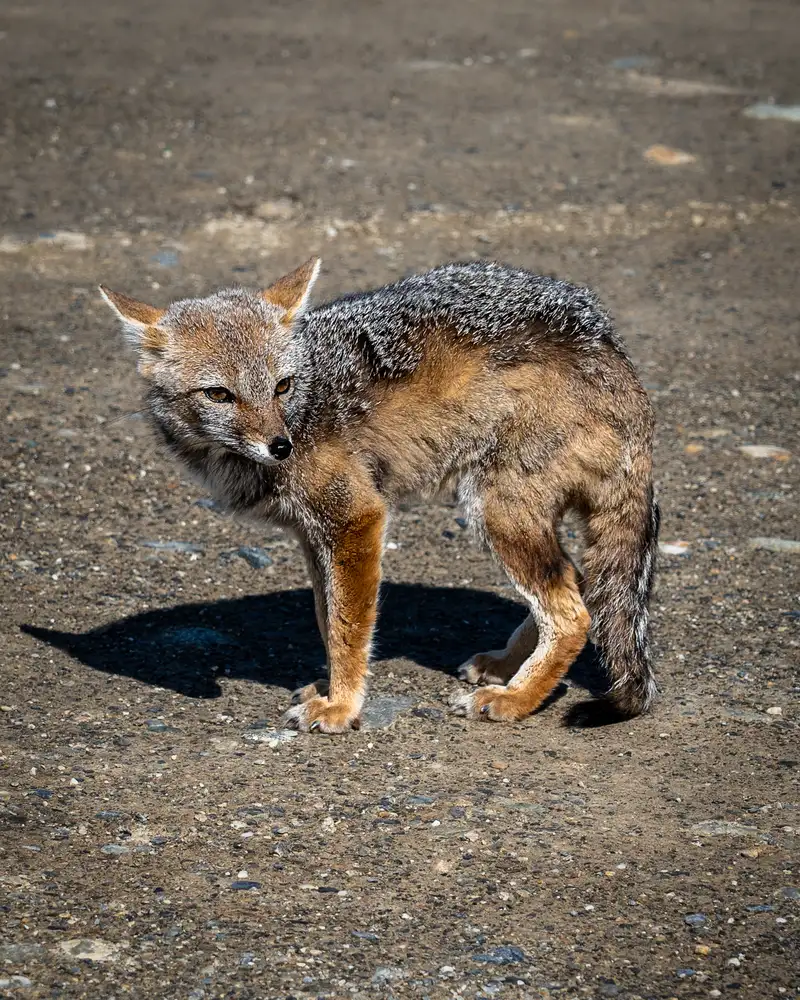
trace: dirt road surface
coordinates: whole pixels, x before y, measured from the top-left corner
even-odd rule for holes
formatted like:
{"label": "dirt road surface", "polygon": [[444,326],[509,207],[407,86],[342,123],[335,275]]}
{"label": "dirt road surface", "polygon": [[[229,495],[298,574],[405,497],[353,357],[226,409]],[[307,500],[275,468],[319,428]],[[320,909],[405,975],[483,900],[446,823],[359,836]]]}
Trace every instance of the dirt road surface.
{"label": "dirt road surface", "polygon": [[[793,998],[799,991],[800,845],[798,711],[798,198],[800,123],[743,113],[761,102],[800,102],[798,5],[721,0],[309,2],[33,0],[0,8],[0,276],[3,404],[0,926],[0,995],[13,997],[160,998],[414,997],[447,998]],[[492,257],[595,286],[612,309],[658,412],[657,481],[664,514],[659,578],[652,608],[661,697],[652,715],[622,724],[575,730],[563,721],[599,684],[582,666],[545,709],[520,725],[469,724],[446,713],[457,666],[470,653],[500,644],[525,613],[490,558],[472,544],[450,505],[402,507],[390,528],[382,624],[365,729],[337,739],[276,731],[291,689],[322,670],[308,581],[298,548],[283,535],[229,522],[165,458],[138,412],[142,400],[133,364],[94,288],[100,282],[157,304],[231,283],[263,285],[315,253],[325,262],[317,300],[450,260]]]}

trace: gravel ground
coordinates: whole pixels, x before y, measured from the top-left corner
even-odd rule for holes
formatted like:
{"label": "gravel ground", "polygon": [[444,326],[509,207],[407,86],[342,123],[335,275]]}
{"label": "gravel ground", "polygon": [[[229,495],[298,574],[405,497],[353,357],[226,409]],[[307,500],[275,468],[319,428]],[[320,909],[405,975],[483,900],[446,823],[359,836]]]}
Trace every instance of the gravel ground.
{"label": "gravel ground", "polygon": [[[284,2],[181,0],[63,4],[45,0],[0,8],[0,276],[5,432],[2,451],[2,772],[0,779],[0,995],[13,997],[160,998],[416,997],[445,998],[788,998],[799,993],[798,580],[798,122],[744,114],[757,103],[800,101],[796,3],[495,0]],[[291,539],[222,518],[164,457],[142,419],[135,369],[94,289],[99,281],[157,304],[233,282],[259,286],[315,253],[325,261],[318,298],[369,286],[448,259],[492,257],[593,285],[611,306],[658,411],[657,482],[664,515],[660,571],[652,609],[661,697],[652,715],[614,726],[575,730],[563,721],[600,683],[584,661],[541,713],[519,725],[467,723],[445,712],[457,665],[471,652],[497,645],[525,614],[497,567],[468,538],[452,505],[403,506],[391,526],[381,630],[366,726],[342,738],[300,736],[275,729],[293,687],[318,675],[322,661],[305,567]]]}

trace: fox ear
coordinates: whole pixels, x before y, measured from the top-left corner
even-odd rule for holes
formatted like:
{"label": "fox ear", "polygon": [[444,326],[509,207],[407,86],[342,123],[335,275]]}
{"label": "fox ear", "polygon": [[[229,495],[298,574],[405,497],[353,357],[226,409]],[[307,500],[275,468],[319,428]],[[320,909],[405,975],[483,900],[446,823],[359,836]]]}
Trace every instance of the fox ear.
{"label": "fox ear", "polygon": [[124,294],[115,292],[101,285],[99,290],[104,300],[117,315],[127,336],[134,345],[144,350],[159,351],[166,345],[166,331],[157,328],[158,323],[166,312],[136,300]]}
{"label": "fox ear", "polygon": [[284,322],[290,322],[302,313],[307,306],[311,291],[318,277],[321,265],[321,258],[313,257],[300,267],[281,278],[262,293],[262,297],[268,302],[286,311]]}

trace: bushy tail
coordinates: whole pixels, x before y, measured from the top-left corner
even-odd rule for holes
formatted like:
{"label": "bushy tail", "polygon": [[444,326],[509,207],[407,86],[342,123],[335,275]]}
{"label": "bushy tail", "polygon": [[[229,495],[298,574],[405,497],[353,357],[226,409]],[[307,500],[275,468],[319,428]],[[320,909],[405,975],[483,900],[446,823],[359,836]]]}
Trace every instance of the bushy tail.
{"label": "bushy tail", "polygon": [[587,521],[587,545],[584,555],[584,602],[591,616],[594,639],[612,681],[609,697],[617,711],[625,717],[632,717],[646,710],[658,692],[650,661],[648,604],[653,576],[660,518],[658,505],[649,482],[635,489],[633,481],[627,484],[624,496],[611,506],[591,512]]}

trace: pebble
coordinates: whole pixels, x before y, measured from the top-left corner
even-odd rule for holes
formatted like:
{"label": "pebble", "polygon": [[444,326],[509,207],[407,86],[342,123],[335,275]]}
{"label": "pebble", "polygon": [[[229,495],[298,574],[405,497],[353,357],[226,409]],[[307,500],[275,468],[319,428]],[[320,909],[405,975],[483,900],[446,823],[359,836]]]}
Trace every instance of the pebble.
{"label": "pebble", "polygon": [[684,916],[684,922],[688,925],[694,927],[700,927],[705,925],[707,921],[706,915],[701,913],[692,913]]}
{"label": "pebble", "polygon": [[296,730],[282,729],[257,729],[243,734],[241,739],[256,743],[263,743],[272,749],[276,749],[281,745],[289,742],[297,738],[299,734]]}
{"label": "pebble", "polygon": [[165,268],[172,268],[177,267],[180,262],[180,256],[178,252],[174,250],[162,250],[152,255],[151,259],[156,263]]}
{"label": "pebble", "polygon": [[784,105],[765,103],[758,103],[745,108],[742,112],[744,116],[762,120],[779,120],[800,123],[800,105]]}
{"label": "pebble", "polygon": [[656,144],[649,147],[644,151],[643,155],[646,160],[661,165],[673,166],[690,164],[696,162],[696,156],[690,153],[659,144]]}
{"label": "pebble", "polygon": [[747,912],[754,913],[759,913],[774,912],[776,906],[769,904],[756,904],[746,906]]}
{"label": "pebble", "polygon": [[691,828],[692,832],[702,835],[713,836],[750,836],[758,833],[757,827],[734,822],[717,820],[708,820],[694,824]]}
{"label": "pebble", "polygon": [[0,989],[5,989],[9,990],[16,989],[25,989],[29,988],[33,985],[31,980],[23,975],[13,975],[7,978],[0,978]]}
{"label": "pebble", "polygon": [[100,848],[101,852],[108,855],[117,856],[123,855],[129,852],[129,848],[123,845],[114,843],[108,844]]}
{"label": "pebble", "polygon": [[403,979],[405,976],[403,969],[398,967],[377,967],[372,977],[372,983],[376,985],[382,985]]}
{"label": "pebble", "polygon": [[166,541],[140,540],[139,544],[142,546],[162,551],[171,551],[200,554],[205,551],[203,546],[198,544],[184,541]]}
{"label": "pebble", "polygon": [[296,212],[295,204],[289,198],[278,198],[280,199],[266,200],[261,202],[255,206],[253,213],[256,217],[268,221],[286,221],[292,218]]}
{"label": "pebble", "polygon": [[32,794],[46,800],[50,799],[54,793],[52,790],[42,788],[38,788],[33,790]]}
{"label": "pebble", "polygon": [[114,810],[101,810],[95,814],[95,817],[105,820],[117,820],[121,818],[125,815],[122,811]]}
{"label": "pebble", "polygon": [[422,706],[423,707],[414,708],[410,714],[415,717],[420,718],[440,721],[444,718],[444,714],[441,710],[432,707]]}
{"label": "pebble", "polygon": [[699,955],[706,956],[710,953],[711,949],[709,945],[697,944],[694,949],[695,953]]}
{"label": "pebble", "polygon": [[478,954],[473,956],[473,961],[497,965],[503,965],[523,963],[527,961],[527,956],[521,948],[514,946],[499,946],[485,953]]}
{"label": "pebble", "polygon": [[353,931],[351,936],[373,943],[377,943],[379,940],[379,935],[373,932],[357,931]]}
{"label": "pebble", "polygon": [[797,901],[800,900],[800,889],[792,886],[788,886],[780,888],[780,892],[783,898]]}
{"label": "pebble", "polygon": [[775,537],[753,537],[748,539],[748,543],[750,547],[756,550],[767,551],[778,553],[800,553],[800,540],[794,540]]}
{"label": "pebble", "polygon": [[0,945],[0,962],[10,962],[16,964],[21,964],[38,959],[44,955],[45,951],[43,946],[34,942],[22,942],[18,943],[10,943]]}
{"label": "pebble", "polygon": [[369,729],[383,729],[389,727],[399,715],[412,707],[415,700],[407,696],[378,696],[367,700],[361,716],[362,728]]}
{"label": "pebble", "polygon": [[496,760],[491,762],[492,769],[500,771],[505,771],[509,765],[506,761]]}
{"label": "pebble", "polygon": [[632,70],[652,67],[656,61],[651,57],[640,55],[620,57],[611,61],[610,65],[612,69],[623,70]]}
{"label": "pebble", "polygon": [[195,506],[214,511],[218,511],[222,510],[221,506],[214,500],[210,498],[201,498],[193,502]]}
{"label": "pebble", "polygon": [[681,979],[686,978],[692,978],[695,974],[695,970],[689,968],[685,968],[676,970],[676,976]]}
{"label": "pebble", "polygon": [[273,560],[267,551],[261,547],[241,546],[233,553],[244,560],[254,569],[263,569],[273,564]]}
{"label": "pebble", "polygon": [[89,939],[81,938],[63,941],[58,943],[57,948],[71,958],[82,960],[89,960],[97,962],[114,961],[119,957],[120,945],[97,939]]}
{"label": "pebble", "polygon": [[764,445],[743,445],[738,447],[739,452],[747,457],[756,458],[765,458],[780,461],[788,461],[791,457],[791,453],[784,448],[778,446]]}
{"label": "pebble", "polygon": [[160,732],[175,731],[174,727],[167,725],[163,720],[157,719],[148,719],[145,723],[147,729],[151,732]]}
{"label": "pebble", "polygon": [[683,541],[678,541],[674,542],[660,542],[658,548],[661,553],[667,555],[672,555],[685,556],[689,555],[690,543]]}
{"label": "pebble", "polygon": [[243,891],[257,889],[261,889],[261,882],[244,879],[239,880],[234,880],[231,884],[230,888],[235,891]]}
{"label": "pebble", "polygon": [[781,716],[783,712],[782,707],[778,706],[773,706],[766,709],[766,713],[773,716]]}
{"label": "pebble", "polygon": [[705,428],[689,432],[689,438],[701,438],[705,440],[714,440],[728,436],[732,433],[729,428]]}

